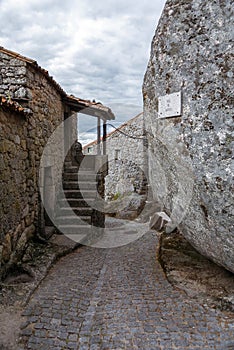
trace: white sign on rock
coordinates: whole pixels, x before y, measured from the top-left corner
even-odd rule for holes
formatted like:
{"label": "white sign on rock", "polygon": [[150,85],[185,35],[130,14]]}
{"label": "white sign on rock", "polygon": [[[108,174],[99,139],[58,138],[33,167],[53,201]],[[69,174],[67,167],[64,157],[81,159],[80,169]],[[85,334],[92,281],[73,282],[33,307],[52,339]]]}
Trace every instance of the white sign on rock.
{"label": "white sign on rock", "polygon": [[158,97],[158,117],[161,118],[165,118],[172,117],[181,116],[181,91],[178,92]]}

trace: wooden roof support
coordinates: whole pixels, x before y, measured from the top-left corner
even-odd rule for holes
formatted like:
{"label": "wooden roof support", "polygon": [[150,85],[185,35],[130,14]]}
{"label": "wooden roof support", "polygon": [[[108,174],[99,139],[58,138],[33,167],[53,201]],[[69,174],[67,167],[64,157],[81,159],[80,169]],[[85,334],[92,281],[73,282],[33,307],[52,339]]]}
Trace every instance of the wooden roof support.
{"label": "wooden roof support", "polygon": [[102,138],[103,144],[103,155],[106,155],[106,143],[107,129],[107,125],[105,119],[103,122],[103,140]]}
{"label": "wooden roof support", "polygon": [[99,116],[97,119],[97,155],[100,155],[101,153],[101,120]]}

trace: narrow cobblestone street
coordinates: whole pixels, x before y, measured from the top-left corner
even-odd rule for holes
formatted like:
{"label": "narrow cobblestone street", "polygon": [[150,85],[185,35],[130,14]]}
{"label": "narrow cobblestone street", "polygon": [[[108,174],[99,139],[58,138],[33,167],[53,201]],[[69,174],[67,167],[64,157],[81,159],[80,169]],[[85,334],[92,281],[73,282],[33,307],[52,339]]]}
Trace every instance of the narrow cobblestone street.
{"label": "narrow cobblestone street", "polygon": [[21,326],[21,339],[19,349],[51,350],[74,349],[80,350],[121,349],[163,349],[167,350],[172,349],[234,349],[234,321],[230,314],[204,307],[179,290],[175,290],[168,282],[156,258],[156,250],[158,242],[157,232],[149,231],[145,236],[133,243],[119,248],[107,249],[98,249],[83,246],[60,260],[51,270],[32,297],[23,314],[27,322]]}

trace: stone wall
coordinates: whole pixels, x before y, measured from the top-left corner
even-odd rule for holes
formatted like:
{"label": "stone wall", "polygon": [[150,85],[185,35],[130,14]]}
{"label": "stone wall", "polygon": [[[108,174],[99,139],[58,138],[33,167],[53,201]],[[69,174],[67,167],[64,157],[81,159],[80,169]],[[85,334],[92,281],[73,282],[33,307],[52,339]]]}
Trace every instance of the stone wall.
{"label": "stone wall", "polygon": [[[44,194],[51,192],[47,201],[51,201],[51,207],[55,205],[55,195],[58,191],[59,177],[57,170],[58,163],[63,161],[63,131],[60,132],[61,136],[50,150],[51,156],[47,158],[47,162],[40,170],[40,161],[47,141],[58,125],[64,120],[64,109],[60,93],[42,71],[35,66],[25,61],[0,52],[0,94],[4,95],[9,101],[18,101],[25,109],[23,110],[32,112],[26,116],[19,115],[3,108],[0,109],[0,150],[1,174],[0,227],[2,254],[1,263],[15,263],[22,253],[28,238],[36,232],[43,233],[44,225],[44,210],[42,205],[39,190],[40,186]],[[39,173],[41,173],[41,183],[39,183]]]}
{"label": "stone wall", "polygon": [[[149,171],[154,199],[161,202],[166,212],[172,217],[173,225],[178,226],[184,235],[201,253],[234,272],[233,170],[232,158],[234,141],[233,136],[233,96],[232,85],[234,73],[233,68],[233,44],[232,39],[233,1],[168,0],[166,4],[153,40],[151,54],[143,86],[145,125],[149,143]],[[182,113],[181,117],[159,118],[158,109],[158,97],[182,91]]]}
{"label": "stone wall", "polygon": [[[44,164],[40,164],[42,153],[45,152],[45,147],[50,137],[55,130],[64,120],[64,109],[59,92],[49,83],[46,77],[42,75],[39,71],[35,71],[30,65],[27,70],[27,80],[29,83],[30,88],[29,90],[33,98],[29,101],[28,106],[33,113],[29,120],[27,143],[27,147],[29,150],[29,156],[33,172],[32,177],[35,181],[34,188],[38,193],[39,185],[41,194],[38,194],[38,199],[42,196],[43,201],[52,214],[56,204],[56,193],[58,193],[61,179],[61,173],[60,169],[63,162],[64,156],[63,152],[64,146],[64,139],[63,128],[56,134],[53,140],[53,144],[47,150],[46,162]],[[37,222],[37,227],[39,232],[43,233],[44,225],[44,210],[41,202],[39,199],[39,204]]]}
{"label": "stone wall", "polygon": [[23,233],[25,237],[31,235],[35,228],[33,224],[35,215],[35,209],[33,205],[34,200],[33,197],[29,198],[31,177],[27,165],[28,153],[26,141],[27,133],[27,124],[26,117],[12,112],[8,112],[0,108],[0,128],[1,132],[0,137],[0,166],[1,170],[0,181],[0,230],[1,238],[2,262],[7,262],[10,258],[11,252],[15,250],[18,242]]}
{"label": "stone wall", "polygon": [[[141,194],[145,191],[145,173],[146,165],[145,152],[143,138],[143,114],[140,114],[126,123],[116,130],[107,135],[106,145],[108,158],[108,174],[105,179],[105,194],[107,199],[112,199],[124,194],[134,192]],[[89,154],[88,151],[96,154],[96,142],[84,147],[84,154]],[[132,138],[128,137],[127,135],[131,136]]]}
{"label": "stone wall", "polygon": [[24,100],[22,99],[28,100],[32,98],[31,91],[27,89],[28,85],[27,76],[26,78],[27,72],[27,63],[14,57],[7,55],[6,53],[0,52],[0,95],[6,96],[9,100],[14,98]]}

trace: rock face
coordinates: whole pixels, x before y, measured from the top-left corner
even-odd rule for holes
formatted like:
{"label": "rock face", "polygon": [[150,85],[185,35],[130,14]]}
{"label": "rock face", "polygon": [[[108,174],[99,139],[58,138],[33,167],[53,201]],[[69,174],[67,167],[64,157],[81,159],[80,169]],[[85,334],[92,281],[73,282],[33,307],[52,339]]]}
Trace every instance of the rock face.
{"label": "rock face", "polygon": [[[232,95],[233,65],[232,36],[232,1],[169,0],[166,4],[153,40],[151,55],[144,81],[143,89],[145,126],[149,144],[149,173],[154,199],[160,202],[171,218],[173,227],[177,226],[188,240],[197,250],[217,263],[234,272],[233,191],[233,167],[232,160],[234,140],[233,135],[233,99]],[[159,97],[171,94],[180,91],[182,95],[182,111],[180,116],[165,118],[166,114],[159,114]]]}

